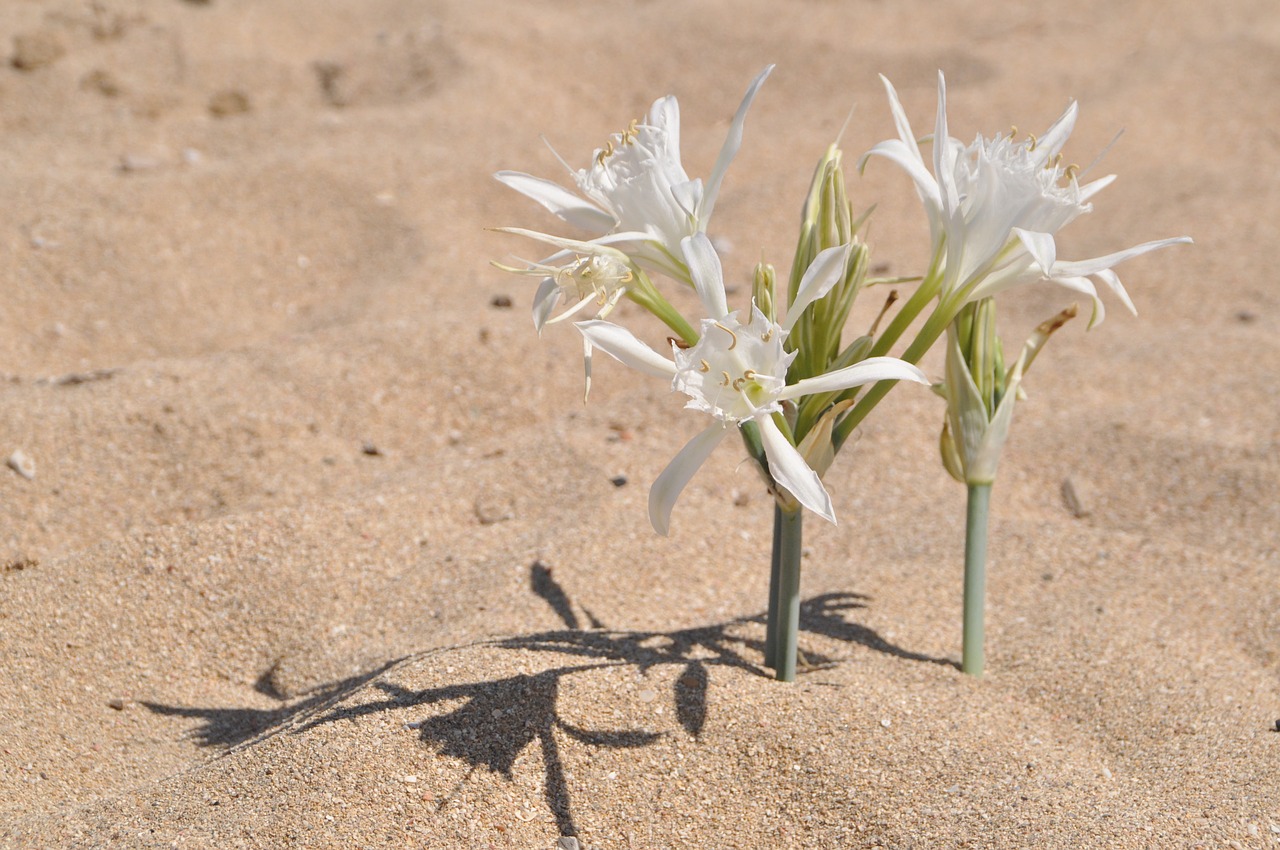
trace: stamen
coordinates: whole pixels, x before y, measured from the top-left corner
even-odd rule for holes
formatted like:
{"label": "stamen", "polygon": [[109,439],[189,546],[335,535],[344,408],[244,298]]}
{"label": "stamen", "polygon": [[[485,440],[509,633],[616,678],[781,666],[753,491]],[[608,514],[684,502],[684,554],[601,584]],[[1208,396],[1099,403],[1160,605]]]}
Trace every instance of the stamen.
{"label": "stamen", "polygon": [[722,386],[731,386],[732,380],[728,372],[726,371],[722,371],[722,380],[720,384]]}
{"label": "stamen", "polygon": [[710,365],[707,360],[701,358],[699,370],[704,373],[709,373],[710,369]]}
{"label": "stamen", "polygon": [[598,154],[596,158],[596,161],[599,166],[603,167],[605,159],[612,155],[614,152],[614,147],[612,141],[606,141],[605,145]]}
{"label": "stamen", "polygon": [[899,297],[898,291],[894,289],[889,292],[884,305],[872,324],[867,335],[875,335],[879,324]]}
{"label": "stamen", "polygon": [[767,343],[770,341],[774,332],[774,328],[770,326],[761,337],[763,343]]}
{"label": "stamen", "polygon": [[638,134],[638,120],[633,118],[626,129],[621,133],[621,142],[625,145],[631,144]]}
{"label": "stamen", "polygon": [[714,322],[715,326],[727,333],[732,339],[732,343],[728,346],[728,350],[732,350],[736,347],[738,340],[736,333],[729,328],[718,322]]}
{"label": "stamen", "polygon": [[1029,141],[1027,148],[1028,152],[1033,152],[1036,148],[1038,141],[1037,137],[1034,134],[1028,133],[1028,137]]}
{"label": "stamen", "polygon": [[1011,141],[1018,135],[1018,127],[1015,125],[1011,125],[1009,137]]}
{"label": "stamen", "polygon": [[756,370],[748,369],[744,371],[744,379],[749,380],[754,380],[758,374],[754,371]]}
{"label": "stamen", "polygon": [[1061,152],[1059,152],[1046,163],[1046,169],[1050,170],[1059,167],[1063,161],[1063,156]]}
{"label": "stamen", "polygon": [[1066,179],[1074,181],[1079,174],[1080,168],[1077,164],[1071,163],[1073,164],[1068,165],[1064,171],[1064,175]]}
{"label": "stamen", "polygon": [[733,381],[732,384],[732,388],[736,391],[742,391],[744,385],[747,383],[748,379],[744,376]]}

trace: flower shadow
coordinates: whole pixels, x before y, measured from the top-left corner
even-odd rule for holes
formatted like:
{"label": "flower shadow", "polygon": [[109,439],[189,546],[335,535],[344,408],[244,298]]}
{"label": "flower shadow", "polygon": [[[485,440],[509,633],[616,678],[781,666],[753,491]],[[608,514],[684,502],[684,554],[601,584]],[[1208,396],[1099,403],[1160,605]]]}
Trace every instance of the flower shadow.
{"label": "flower shadow", "polygon": [[[528,746],[537,742],[541,753],[544,801],[563,837],[577,834],[560,745],[561,735],[596,748],[633,749],[648,746],[667,734],[640,729],[587,729],[567,721],[558,704],[566,677],[623,666],[646,675],[657,667],[676,670],[671,696],[679,726],[694,739],[700,737],[707,719],[707,692],[714,668],[730,668],[765,678],[770,674],[754,661],[763,650],[762,642],[749,636],[763,614],[700,627],[671,631],[614,631],[605,629],[595,616],[578,604],[593,629],[582,629],[573,601],[544,564],[534,563],[530,569],[530,589],[558,615],[566,627],[480,643],[474,647],[552,653],[578,661],[530,673],[415,690],[395,683],[385,676],[399,666],[448,650],[435,650],[395,659],[369,672],[321,687],[300,702],[272,710],[225,708],[196,708],[143,703],[155,713],[203,720],[193,734],[201,745],[237,748],[280,734],[301,734],[320,726],[408,708],[440,706],[445,710],[407,725],[437,754],[513,779],[516,762]],[[909,660],[954,666],[954,662],[911,652],[888,642],[872,629],[847,620],[848,613],[866,607],[866,597],[855,593],[826,593],[803,602],[800,622],[805,631]],[[831,667],[837,660],[819,653],[806,654],[808,670]],[[382,697],[352,705],[346,698],[371,688]]]}

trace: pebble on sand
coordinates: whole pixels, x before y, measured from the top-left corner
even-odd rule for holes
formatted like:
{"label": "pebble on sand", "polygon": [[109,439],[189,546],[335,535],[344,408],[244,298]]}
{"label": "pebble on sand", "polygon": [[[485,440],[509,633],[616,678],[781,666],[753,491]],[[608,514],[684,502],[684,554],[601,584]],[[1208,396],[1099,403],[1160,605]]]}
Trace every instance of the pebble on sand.
{"label": "pebble on sand", "polygon": [[19,448],[8,457],[7,462],[8,467],[27,480],[33,480],[36,473],[36,465],[34,460]]}

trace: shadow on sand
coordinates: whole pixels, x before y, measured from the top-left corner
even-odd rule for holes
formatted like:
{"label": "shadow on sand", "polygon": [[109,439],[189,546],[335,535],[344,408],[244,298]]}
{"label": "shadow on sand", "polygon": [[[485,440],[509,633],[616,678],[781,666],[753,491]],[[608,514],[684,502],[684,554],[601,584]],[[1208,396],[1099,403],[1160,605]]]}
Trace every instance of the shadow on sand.
{"label": "shadow on sand", "polygon": [[[691,737],[699,737],[706,719],[708,685],[713,668],[728,667],[765,677],[770,673],[749,659],[762,656],[762,643],[739,635],[745,625],[763,622],[763,614],[696,628],[664,632],[611,631],[580,604],[589,628],[583,629],[572,600],[543,564],[535,562],[530,569],[530,589],[553,609],[566,628],[523,635],[474,645],[578,657],[582,661],[534,673],[422,690],[408,690],[382,678],[391,668],[458,647],[435,650],[394,659],[374,670],[320,687],[302,700],[276,709],[196,708],[144,703],[154,713],[202,720],[192,734],[202,746],[236,748],[279,734],[300,734],[321,725],[392,710],[460,701],[456,708],[410,725],[434,751],[467,763],[472,770],[482,767],[511,779],[517,758],[535,740],[539,744],[545,773],[544,798],[562,836],[577,836],[557,733],[600,748],[641,748],[656,741],[662,733],[623,729],[586,730],[563,720],[558,709],[560,683],[568,676],[608,667],[629,666],[646,673],[656,667],[679,667],[672,694],[676,719]],[[805,632],[863,646],[902,659],[955,667],[955,662],[908,651],[885,640],[873,630],[845,619],[846,613],[866,607],[865,595],[833,592],[814,597],[802,603],[801,627]],[[368,686],[382,692],[385,698],[355,706],[341,705],[345,697]],[[805,659],[809,670],[830,667],[835,660],[811,653]]]}

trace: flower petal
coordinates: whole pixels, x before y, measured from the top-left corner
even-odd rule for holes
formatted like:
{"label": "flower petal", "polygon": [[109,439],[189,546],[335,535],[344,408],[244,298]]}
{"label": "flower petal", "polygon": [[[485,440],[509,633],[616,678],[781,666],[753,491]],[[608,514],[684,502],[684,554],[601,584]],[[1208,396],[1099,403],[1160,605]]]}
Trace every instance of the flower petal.
{"label": "flower petal", "polygon": [[670,514],[679,495],[700,467],[728,433],[730,429],[720,422],[715,422],[697,435],[678,453],[654,482],[649,492],[649,517],[652,525],[659,534],[665,536],[669,535]]}
{"label": "flower petal", "polygon": [[1078,113],[1078,106],[1076,102],[1072,101],[1062,115],[1038,138],[1035,152],[1040,163],[1045,163],[1052,159],[1059,153],[1074,129]]}
{"label": "flower petal", "polygon": [[592,204],[553,182],[516,171],[499,171],[494,175],[497,180],[530,198],[567,222],[588,231],[605,232],[612,229],[616,223],[613,217]]}
{"label": "flower petal", "polygon": [[784,388],[778,396],[779,400],[797,399],[807,395],[837,391],[885,380],[906,380],[928,385],[930,382],[921,370],[905,361],[891,357],[873,357],[847,367],[803,380]]}
{"label": "flower petal", "polygon": [[729,166],[741,145],[746,115],[758,91],[775,66],[770,64],[751,83],[735,115],[715,164],[706,185],[697,214],[698,228],[704,229],[712,214],[722,182]]}
{"label": "flower petal", "polygon": [[553,277],[546,277],[540,283],[534,297],[533,310],[533,318],[536,330],[540,335],[559,300],[560,290]]}
{"label": "flower petal", "polygon": [[922,201],[934,208],[941,208],[941,197],[938,182],[922,161],[918,149],[906,145],[899,140],[887,140],[879,143],[865,153],[858,164],[859,171],[864,170],[867,159],[874,155],[886,158],[902,167],[915,183]]}
{"label": "flower petal", "polygon": [[1057,263],[1053,269],[1055,280],[1058,275],[1071,276],[1096,274],[1137,256],[1175,244],[1192,244],[1191,237],[1179,237],[1148,242],[1117,252],[1092,259]]}
{"label": "flower petal", "polygon": [[633,335],[628,329],[600,319],[574,323],[576,327],[593,347],[599,349],[625,365],[656,377],[669,379],[675,376],[676,369],[675,364],[663,357]]}
{"label": "flower petal", "polygon": [[711,320],[723,319],[728,313],[726,294],[724,288],[722,267],[718,256],[708,237],[703,233],[697,233],[692,236],[684,238],[680,244],[696,290]]}
{"label": "flower petal", "polygon": [[771,477],[791,494],[803,505],[830,522],[836,522],[830,497],[816,472],[808,466],[803,457],[781,432],[771,417],[761,417],[756,420],[759,424],[763,446],[767,457]]}
{"label": "flower petal", "polygon": [[1051,275],[1056,259],[1056,241],[1052,233],[1029,231],[1014,226],[1013,232],[1027,249],[1043,274],[1047,277]]}
{"label": "flower petal", "polygon": [[798,287],[793,304],[788,308],[787,317],[780,325],[788,332],[810,304],[826,295],[843,277],[854,243],[850,243],[823,250],[817,255],[806,270]]}

